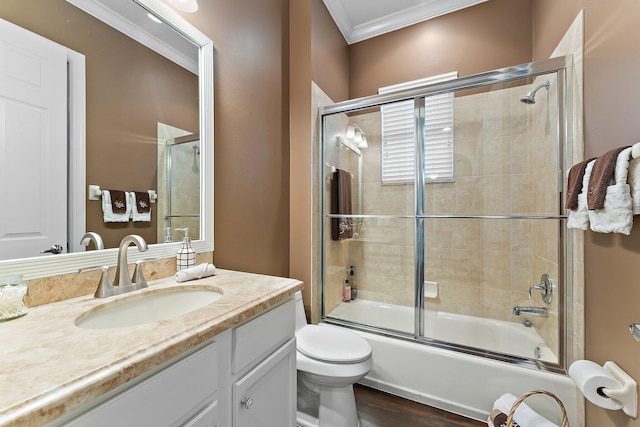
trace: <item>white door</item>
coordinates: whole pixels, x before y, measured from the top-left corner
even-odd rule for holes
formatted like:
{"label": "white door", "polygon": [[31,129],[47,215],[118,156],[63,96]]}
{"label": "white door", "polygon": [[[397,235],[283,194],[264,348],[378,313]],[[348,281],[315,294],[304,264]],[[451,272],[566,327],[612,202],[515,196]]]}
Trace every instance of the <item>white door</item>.
{"label": "white door", "polygon": [[0,19],[0,259],[7,259],[40,256],[40,252],[54,245],[61,245],[66,253],[67,243],[67,83],[67,51],[60,45],[5,21]]}

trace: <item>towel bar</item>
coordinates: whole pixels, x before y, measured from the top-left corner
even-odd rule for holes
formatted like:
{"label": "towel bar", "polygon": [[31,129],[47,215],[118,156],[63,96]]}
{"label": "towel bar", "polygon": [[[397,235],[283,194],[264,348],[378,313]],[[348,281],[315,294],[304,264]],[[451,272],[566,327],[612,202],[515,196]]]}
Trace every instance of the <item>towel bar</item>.
{"label": "towel bar", "polygon": [[[102,193],[100,186],[96,185],[88,185],[88,200],[100,200]],[[157,194],[155,190],[147,190],[151,203],[155,203],[157,199]]]}

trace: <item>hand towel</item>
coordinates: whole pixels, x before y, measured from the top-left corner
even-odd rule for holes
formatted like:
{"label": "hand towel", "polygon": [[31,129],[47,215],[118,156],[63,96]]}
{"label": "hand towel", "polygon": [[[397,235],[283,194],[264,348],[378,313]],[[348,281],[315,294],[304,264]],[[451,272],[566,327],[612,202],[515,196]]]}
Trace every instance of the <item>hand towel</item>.
{"label": "hand towel", "polygon": [[586,231],[589,227],[589,216],[587,206],[587,190],[592,170],[595,160],[591,160],[586,166],[582,181],[582,192],[578,194],[577,204],[577,208],[569,211],[567,226],[569,228],[585,230]]}
{"label": "hand towel", "polygon": [[[636,215],[640,214],[640,157],[638,158],[633,157],[633,152],[632,154],[632,158],[629,163],[628,176],[628,182],[630,186],[631,198],[632,198],[633,214]],[[638,146],[638,144],[635,144],[632,149]]]}
{"label": "hand towel", "polygon": [[640,158],[640,142],[636,143],[632,146],[632,158],[635,159]]}
{"label": "hand towel", "polygon": [[608,186],[614,178],[614,173],[619,153],[624,150],[631,147],[627,146],[613,149],[598,157],[594,164],[589,184],[587,195],[587,201],[588,209],[602,209],[604,206],[604,202]]}
{"label": "hand towel", "polygon": [[129,202],[131,206],[131,217],[134,222],[150,222],[151,220],[150,198],[148,192],[129,192],[128,194]]}
{"label": "hand towel", "polygon": [[633,224],[633,203],[631,197],[630,186],[627,182],[629,164],[632,148],[629,147],[619,152],[614,171],[615,184],[607,186],[604,201],[604,205],[602,209],[589,209],[589,216],[590,227],[592,231],[603,233],[618,233],[629,235]]}
{"label": "hand towel", "polygon": [[[351,185],[351,176],[349,172],[337,168],[333,175],[331,186],[331,214],[352,215]],[[332,239],[336,241],[348,239],[353,237],[353,227],[352,218],[331,218],[331,225]]]}
{"label": "hand towel", "polygon": [[[103,218],[104,222],[129,222],[130,216],[130,204],[124,191],[112,190],[102,190],[102,202]],[[111,196],[113,191],[114,197]],[[115,208],[117,212],[113,212]]]}
{"label": "hand towel", "polygon": [[201,278],[210,276],[215,274],[216,268],[213,264],[203,263],[193,267],[182,270],[177,272],[175,276],[178,282],[182,282],[199,279]]}
{"label": "hand towel", "polygon": [[570,170],[568,176],[568,180],[566,202],[566,209],[576,209],[578,206],[578,196],[583,190],[583,180],[587,164],[596,158],[592,158],[575,164]]}
{"label": "hand towel", "polygon": [[[523,427],[558,427],[558,425],[550,421],[536,412],[523,402],[519,405],[514,414],[514,421]],[[498,410],[503,413],[508,415],[513,405],[517,399],[512,393],[506,393],[498,398],[494,403],[493,408]]]}

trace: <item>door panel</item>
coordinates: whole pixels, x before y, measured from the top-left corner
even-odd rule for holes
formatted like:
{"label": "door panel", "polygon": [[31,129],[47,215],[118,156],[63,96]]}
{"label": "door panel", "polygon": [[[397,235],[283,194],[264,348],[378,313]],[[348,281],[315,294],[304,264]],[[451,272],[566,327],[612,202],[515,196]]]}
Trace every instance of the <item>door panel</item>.
{"label": "door panel", "polygon": [[0,259],[32,257],[56,244],[67,248],[67,185],[67,56],[65,48],[37,35],[0,19],[0,201]]}

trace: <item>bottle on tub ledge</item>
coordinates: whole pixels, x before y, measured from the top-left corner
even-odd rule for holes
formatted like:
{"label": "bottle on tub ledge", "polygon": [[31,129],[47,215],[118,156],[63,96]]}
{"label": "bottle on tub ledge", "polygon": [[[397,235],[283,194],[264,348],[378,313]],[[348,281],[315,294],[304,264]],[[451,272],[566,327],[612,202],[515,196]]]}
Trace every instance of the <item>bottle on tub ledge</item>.
{"label": "bottle on tub ledge", "polygon": [[350,294],[351,300],[355,300],[357,297],[357,290],[355,276],[355,265],[354,267],[353,265],[349,267],[348,272],[348,276],[350,283]]}
{"label": "bottle on tub ledge", "polygon": [[184,231],[184,236],[182,240],[182,244],[180,248],[177,253],[176,260],[177,271],[181,271],[188,268],[194,267],[196,264],[196,253],[191,246],[191,240],[189,236],[189,228],[177,228],[174,230]]}
{"label": "bottle on tub ledge", "polygon": [[343,289],[343,301],[346,302],[350,302],[351,300],[351,288],[350,284],[349,279],[345,279]]}

